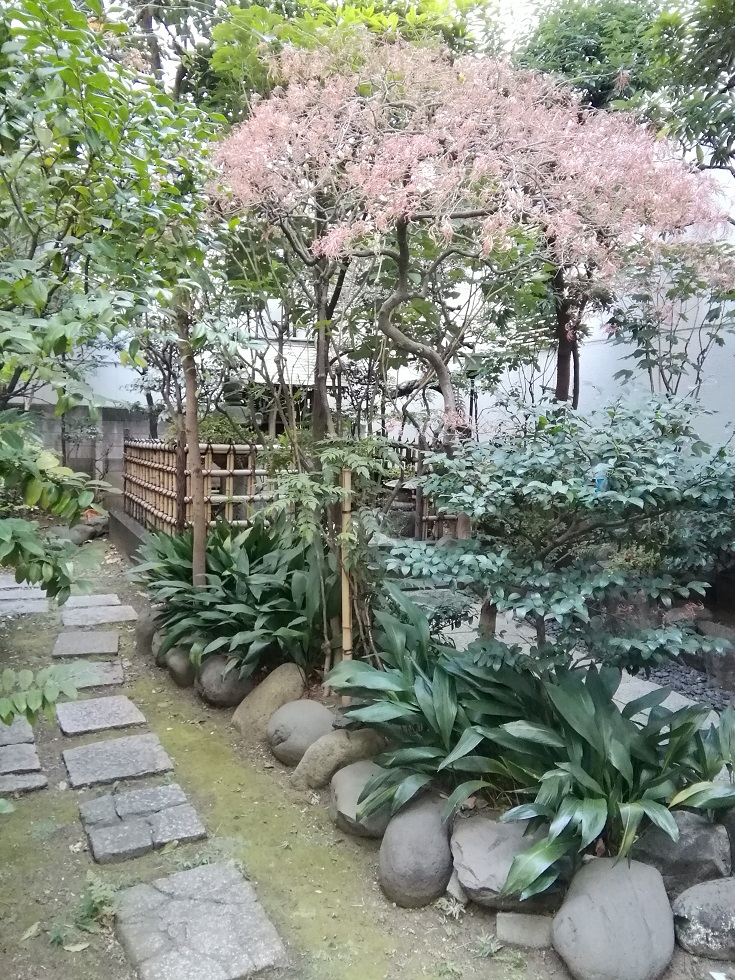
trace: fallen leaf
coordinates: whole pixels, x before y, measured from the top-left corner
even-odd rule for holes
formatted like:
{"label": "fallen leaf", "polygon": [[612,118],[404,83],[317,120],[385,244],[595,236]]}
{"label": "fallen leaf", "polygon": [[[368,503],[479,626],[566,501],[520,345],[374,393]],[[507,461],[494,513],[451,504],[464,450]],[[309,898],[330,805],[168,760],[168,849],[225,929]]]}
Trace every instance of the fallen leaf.
{"label": "fallen leaf", "polygon": [[28,928],[21,938],[21,942],[26,941],[38,935],[40,928],[40,922],[38,921]]}
{"label": "fallen leaf", "polygon": [[84,943],[66,944],[62,947],[65,951],[75,953],[80,952],[86,949],[90,946],[90,942],[82,942]]}
{"label": "fallen leaf", "polygon": [[175,840],[168,843],[162,848],[161,853],[165,854],[169,853],[177,848],[179,844],[179,840]]}

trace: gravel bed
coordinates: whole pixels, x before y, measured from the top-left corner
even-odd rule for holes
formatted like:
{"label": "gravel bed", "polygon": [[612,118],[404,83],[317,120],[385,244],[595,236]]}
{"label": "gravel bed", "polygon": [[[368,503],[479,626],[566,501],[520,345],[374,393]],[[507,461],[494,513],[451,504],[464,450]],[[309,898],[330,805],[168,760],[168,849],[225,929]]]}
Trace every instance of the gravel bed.
{"label": "gravel bed", "polygon": [[715,710],[722,711],[730,704],[733,698],[733,692],[710,686],[706,674],[688,666],[673,663],[658,666],[650,670],[649,680],[699,702],[706,704]]}

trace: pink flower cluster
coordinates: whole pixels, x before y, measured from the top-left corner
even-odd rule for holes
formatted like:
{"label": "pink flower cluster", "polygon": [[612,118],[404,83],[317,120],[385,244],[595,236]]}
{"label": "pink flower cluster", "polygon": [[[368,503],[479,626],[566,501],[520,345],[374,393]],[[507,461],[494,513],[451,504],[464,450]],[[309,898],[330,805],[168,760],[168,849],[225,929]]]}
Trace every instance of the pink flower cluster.
{"label": "pink flower cluster", "polygon": [[600,276],[610,278],[620,266],[625,248],[639,242],[654,247],[693,228],[708,236],[724,218],[713,183],[679,159],[676,148],[623,114],[596,113],[581,107],[574,94],[541,75],[515,69],[500,59],[466,57],[453,61],[441,51],[401,43],[383,44],[365,35],[361,42],[359,68],[345,70],[345,59],[326,51],[284,51],[274,69],[284,86],[254,106],[252,114],[220,147],[219,161],[237,207],[255,209],[270,221],[305,220],[320,231],[310,243],[314,255],[344,256],[373,236],[389,234],[398,221],[420,222],[447,243],[459,228],[470,231],[484,253],[506,245],[520,226],[543,242],[557,264],[594,266]]}

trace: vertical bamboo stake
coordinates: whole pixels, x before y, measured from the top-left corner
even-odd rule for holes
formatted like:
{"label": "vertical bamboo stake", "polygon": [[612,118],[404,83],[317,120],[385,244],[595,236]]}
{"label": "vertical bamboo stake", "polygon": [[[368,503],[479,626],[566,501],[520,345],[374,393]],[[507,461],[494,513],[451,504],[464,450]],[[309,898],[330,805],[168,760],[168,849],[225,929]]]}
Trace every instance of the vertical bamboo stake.
{"label": "vertical bamboo stake", "polygon": [[[345,538],[349,531],[351,523],[352,495],[351,480],[351,470],[343,469],[341,473],[341,481],[343,492],[341,530],[343,537],[341,552],[341,603],[342,625],[342,657],[343,661],[352,659],[353,653],[352,608],[352,602],[349,576],[346,565],[346,553]],[[342,705],[349,705],[351,700],[349,697],[342,697]]]}
{"label": "vertical bamboo stake", "polygon": [[250,519],[255,509],[255,501],[251,498],[255,497],[256,477],[255,471],[257,466],[257,462],[256,451],[251,444],[248,459],[249,472],[247,478],[247,494],[249,498],[246,504],[245,515],[246,519]]}
{"label": "vertical bamboo stake", "polygon": [[235,452],[234,445],[230,444],[227,454],[226,468],[228,472],[225,481],[225,493],[228,498],[225,505],[225,519],[230,523],[234,518],[234,504],[232,500],[234,493],[234,477],[233,472],[235,468]]}
{"label": "vertical bamboo stake", "polygon": [[210,441],[206,447],[204,458],[204,496],[205,526],[208,530],[209,525],[212,520],[212,479],[211,472],[214,467],[212,446]]}

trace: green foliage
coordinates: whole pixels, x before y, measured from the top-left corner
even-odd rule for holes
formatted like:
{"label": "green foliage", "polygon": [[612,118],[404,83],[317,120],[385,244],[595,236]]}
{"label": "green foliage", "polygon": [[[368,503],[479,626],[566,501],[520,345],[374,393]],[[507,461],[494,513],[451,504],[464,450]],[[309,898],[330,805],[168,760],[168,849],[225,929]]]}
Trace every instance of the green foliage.
{"label": "green foliage", "polygon": [[579,89],[586,104],[597,109],[609,108],[615,101],[641,90],[647,90],[652,86],[651,65],[654,57],[655,45],[650,33],[659,11],[659,3],[647,0],[553,0],[540,7],[536,22],[527,36],[521,41],[516,52],[516,59],[520,65],[555,74]]}
{"label": "green foliage", "polygon": [[[174,106],[167,96],[108,56],[103,35],[89,28],[87,16],[70,0],[53,0],[40,6],[30,0],[19,0],[4,7],[0,29],[8,39],[0,56],[0,150],[0,376],[5,382],[5,399],[45,382],[55,386],[60,410],[79,402],[85,392],[71,354],[100,335],[110,336],[148,304],[151,294],[171,279],[167,265],[193,248],[185,234],[172,235],[173,225],[191,224],[200,215],[203,157],[200,146],[213,132],[194,109]],[[125,30],[124,25],[107,23],[106,31]]]}
{"label": "green foliage", "polygon": [[[107,488],[106,484],[91,480],[62,466],[55,455],[45,449],[26,421],[12,412],[0,413],[0,479],[3,490],[21,497],[28,506],[37,507],[56,518],[70,524],[77,522],[94,501],[96,493]],[[46,540],[36,522],[10,517],[0,520],[0,564],[14,566],[17,580],[39,584],[49,595],[56,596],[62,603],[69,596],[74,568],[70,559],[71,547],[62,542]]]}
{"label": "green foliage", "polygon": [[419,5],[397,0],[380,0],[376,3],[327,3],[322,0],[281,1],[268,6],[255,4],[230,8],[230,16],[212,29],[211,35],[214,42],[211,52],[200,50],[187,80],[187,88],[198,93],[200,98],[232,118],[240,116],[253,93],[266,94],[277,81],[271,76],[267,56],[287,44],[307,50],[323,45],[339,47],[350,32],[362,28],[388,39],[401,37],[421,43],[441,40],[457,52],[477,50],[496,42],[496,6],[474,0],[423,0]]}
{"label": "green foliage", "polygon": [[335,560],[321,548],[321,539],[306,542],[300,538],[284,513],[271,522],[259,515],[249,528],[239,530],[221,522],[210,531],[207,541],[207,586],[192,587],[192,532],[174,538],[160,532],[139,551],[143,560],[134,573],[154,602],[163,603],[161,622],[165,637],[163,651],[180,644],[189,647],[198,661],[215,652],[228,655],[241,676],[247,676],[264,666],[270,669],[285,661],[293,661],[311,671],[322,653],[327,623],[339,607]]}
{"label": "green foliage", "polygon": [[17,671],[7,668],[0,673],[0,722],[9,725],[16,716],[24,717],[34,725],[40,714],[44,714],[54,722],[54,706],[61,696],[73,699],[76,697],[76,689],[71,678],[71,668],[62,666],[45,667],[36,673],[28,669]]}
{"label": "green foliage", "polygon": [[[433,472],[424,480],[424,492],[450,513],[468,513],[476,523],[477,537],[438,548],[431,543],[409,543],[393,550],[388,569],[445,585],[470,587],[500,610],[534,623],[541,655],[567,654],[579,647],[607,663],[638,669],[690,649],[720,649],[681,627],[660,627],[655,610],[672,605],[673,598],[705,593],[705,584],[686,573],[684,546],[701,554],[715,546],[706,536],[731,527],[735,508],[735,461],[728,450],[707,447],[692,429],[688,405],[653,402],[635,409],[617,405],[589,418],[561,406],[522,410],[511,434],[492,443],[464,443],[450,456],[438,453],[426,459]],[[633,545],[645,547],[650,556],[646,565],[628,566],[606,558]],[[642,608],[642,617],[615,615],[615,609]],[[554,636],[548,635],[547,626],[554,623]]]}
{"label": "green foliage", "polygon": [[75,927],[87,933],[97,933],[111,930],[114,917],[116,902],[116,889],[101,877],[90,870],[87,874],[87,884],[75,913]]}
{"label": "green foliage", "polygon": [[393,813],[430,784],[447,793],[446,819],[471,795],[481,793],[530,795],[534,800],[509,810],[505,820],[530,820],[532,829],[546,828],[547,835],[515,860],[504,889],[525,898],[549,887],[588,850],[600,844],[609,854],[627,856],[639,832],[652,822],[675,838],[678,832],[669,810],[681,806],[707,811],[735,806],[735,787],[715,780],[724,766],[731,772],[735,761],[735,711],[726,711],[718,725],[703,728],[709,709],[698,706],[672,711],[661,706],[670,691],[658,690],[620,708],[614,699],[622,677],[620,671],[610,667],[574,666],[526,653],[493,640],[490,645],[478,642],[461,654],[433,642],[425,615],[406,598],[392,592],[406,622],[389,613],[377,613],[376,645],[385,669],[360,661],[340,663],[329,675],[330,687],[357,700],[348,716],[388,734],[393,748],[376,760],[387,770],[366,787],[360,808],[364,816],[388,806]]}

